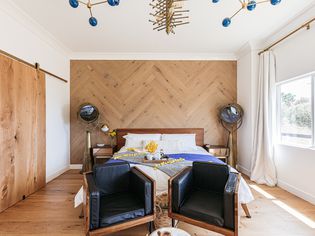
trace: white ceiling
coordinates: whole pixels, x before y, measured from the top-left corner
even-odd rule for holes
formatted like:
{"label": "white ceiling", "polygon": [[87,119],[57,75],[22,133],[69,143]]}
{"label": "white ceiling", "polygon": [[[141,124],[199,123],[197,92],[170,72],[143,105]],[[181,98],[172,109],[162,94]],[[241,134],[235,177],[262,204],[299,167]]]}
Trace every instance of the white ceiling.
{"label": "white ceiling", "polygon": [[107,5],[95,6],[94,13],[100,24],[93,28],[88,23],[89,14],[87,8],[81,5],[77,10],[70,7],[67,0],[12,0],[17,6],[49,32],[61,43],[71,51],[75,53],[172,53],[197,53],[230,54],[236,53],[247,41],[260,40],[274,32],[301,13],[309,6],[314,4],[315,0],[283,0],[281,4],[277,6],[266,4],[259,5],[254,12],[244,11],[237,16],[229,28],[225,28],[221,26],[222,19],[233,14],[240,7],[239,0],[221,0],[221,4],[212,4],[212,0],[189,0],[185,5],[190,11],[190,24],[178,27],[175,35],[168,36],[163,32],[153,31],[149,18],[150,8],[149,4],[150,0],[122,0],[119,7],[111,7]]}

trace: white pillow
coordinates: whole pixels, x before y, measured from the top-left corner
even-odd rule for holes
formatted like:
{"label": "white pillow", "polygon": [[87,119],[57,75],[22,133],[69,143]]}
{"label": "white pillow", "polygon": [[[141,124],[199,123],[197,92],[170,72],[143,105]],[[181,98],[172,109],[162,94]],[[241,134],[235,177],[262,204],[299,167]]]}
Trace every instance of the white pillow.
{"label": "white pillow", "polygon": [[180,151],[184,151],[195,150],[197,149],[196,142],[196,134],[162,134],[162,141],[165,141],[176,140],[180,142]]}
{"label": "white pillow", "polygon": [[181,142],[178,140],[161,140],[157,141],[151,140],[147,140],[143,141],[143,147],[145,150],[146,145],[152,141],[156,142],[158,145],[157,151],[160,151],[162,149],[164,153],[169,153],[175,151],[175,152],[180,151],[181,147]]}
{"label": "white pillow", "polygon": [[125,143],[125,147],[130,148],[138,148],[142,149],[143,147],[143,142],[144,140],[148,140],[159,141],[161,138],[161,134],[135,134],[129,133],[126,135],[122,137],[125,138],[126,142]]}
{"label": "white pillow", "polygon": [[140,134],[128,133],[128,134],[124,136],[124,138],[126,137],[135,139],[146,140],[161,140],[161,134]]}
{"label": "white pillow", "polygon": [[125,147],[128,148],[137,148],[142,149],[143,147],[143,140],[135,139],[126,137],[125,140],[126,140],[125,143]]}

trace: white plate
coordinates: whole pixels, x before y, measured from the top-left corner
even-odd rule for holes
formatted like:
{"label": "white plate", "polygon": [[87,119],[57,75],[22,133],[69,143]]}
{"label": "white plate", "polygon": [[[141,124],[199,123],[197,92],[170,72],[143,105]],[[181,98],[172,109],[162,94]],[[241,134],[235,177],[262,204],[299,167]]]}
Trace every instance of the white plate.
{"label": "white plate", "polygon": [[104,147],[106,145],[104,144],[96,144],[97,147]]}
{"label": "white plate", "polygon": [[[166,232],[170,232],[171,234],[171,236],[192,236],[183,230],[177,228],[165,227],[166,228],[162,228],[158,229],[149,235],[152,236],[159,236],[158,233],[159,230],[161,233]],[[161,235],[163,235],[162,233]]]}

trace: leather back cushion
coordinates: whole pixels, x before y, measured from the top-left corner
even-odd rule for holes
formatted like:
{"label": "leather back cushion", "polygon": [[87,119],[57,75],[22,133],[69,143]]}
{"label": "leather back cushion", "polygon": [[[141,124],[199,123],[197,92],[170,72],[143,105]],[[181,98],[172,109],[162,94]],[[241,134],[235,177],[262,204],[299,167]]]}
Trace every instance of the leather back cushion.
{"label": "leather back cushion", "polygon": [[227,165],[223,164],[219,164],[204,162],[194,162],[193,165],[193,180],[194,184],[193,184],[195,189],[215,192],[219,193],[223,193],[224,191],[225,186],[229,176],[229,168]]}
{"label": "leather back cushion", "polygon": [[129,163],[125,162],[121,162],[117,163],[111,163],[98,166],[95,166],[94,171],[93,171],[96,184],[97,187],[101,190],[102,194],[106,195],[115,193],[126,192],[129,190],[130,174],[130,167]]}

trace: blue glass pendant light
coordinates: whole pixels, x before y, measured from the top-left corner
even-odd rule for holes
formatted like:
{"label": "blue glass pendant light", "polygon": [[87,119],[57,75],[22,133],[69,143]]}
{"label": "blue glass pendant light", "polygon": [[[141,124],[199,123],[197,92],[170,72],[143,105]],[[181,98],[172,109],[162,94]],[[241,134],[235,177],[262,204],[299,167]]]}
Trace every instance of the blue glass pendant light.
{"label": "blue glass pendant light", "polygon": [[228,18],[226,18],[222,21],[222,25],[225,27],[228,27],[231,23],[231,19],[227,17]]}
{"label": "blue glass pendant light", "polygon": [[92,4],[92,0],[87,0],[87,2],[86,3],[82,1],[76,0],[69,0],[69,3],[72,8],[76,8],[80,5],[78,4],[81,3],[87,7],[90,13],[89,24],[94,27],[97,26],[98,22],[96,18],[93,15],[92,11],[92,7],[96,6],[97,5],[108,3],[111,6],[118,6],[120,2],[120,0],[113,0],[101,1],[93,3]]}
{"label": "blue glass pendant light", "polygon": [[282,1],[280,0],[270,0],[270,1],[272,5],[276,5],[280,3]]}
{"label": "blue glass pendant light", "polygon": [[120,0],[108,0],[108,4],[111,6],[118,6],[120,2]]}
{"label": "blue glass pendant light", "polygon": [[94,17],[90,17],[89,20],[90,25],[94,27],[97,26],[97,22],[98,23],[96,18]]}
{"label": "blue glass pendant light", "polygon": [[[230,26],[232,22],[232,18],[234,17],[243,10],[246,9],[249,11],[254,11],[258,4],[266,3],[268,1],[264,0],[239,0],[239,1],[241,4],[241,8],[235,13],[230,17],[227,17],[223,19],[222,24],[224,27],[228,27]],[[277,4],[281,3],[281,0],[270,0],[270,3],[275,6],[275,5],[279,5]],[[212,0],[212,3],[218,3],[221,1],[219,0]]]}
{"label": "blue glass pendant light", "polygon": [[256,8],[257,4],[256,1],[250,1],[247,6],[247,10],[252,11]]}
{"label": "blue glass pendant light", "polygon": [[69,0],[69,5],[70,3],[71,7],[76,8],[80,5],[79,4],[78,0]]}

